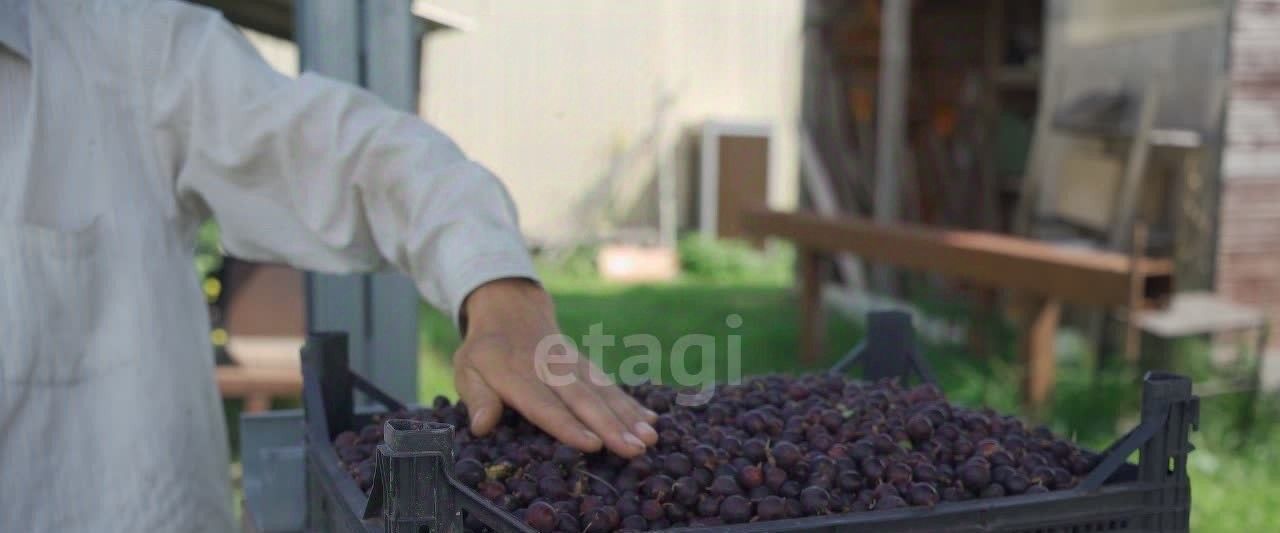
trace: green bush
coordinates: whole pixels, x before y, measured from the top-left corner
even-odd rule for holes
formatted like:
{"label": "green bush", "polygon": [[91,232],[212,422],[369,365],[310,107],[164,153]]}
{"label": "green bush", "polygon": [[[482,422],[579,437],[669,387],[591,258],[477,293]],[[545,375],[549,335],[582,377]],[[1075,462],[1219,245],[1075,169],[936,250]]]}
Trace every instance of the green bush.
{"label": "green bush", "polygon": [[712,238],[696,232],[683,238],[677,244],[683,274],[691,278],[718,281],[754,281],[785,282],[791,278],[795,255],[790,247],[774,245],[765,250],[758,249],[743,241]]}
{"label": "green bush", "polygon": [[195,266],[202,280],[220,268],[223,258],[223,251],[221,247],[218,226],[210,219],[201,226],[197,235],[195,255]]}
{"label": "green bush", "polygon": [[598,247],[589,245],[579,245],[570,249],[551,252],[543,252],[535,256],[535,263],[540,275],[545,278],[592,279],[597,279],[599,274],[596,264],[596,259],[598,252]]}

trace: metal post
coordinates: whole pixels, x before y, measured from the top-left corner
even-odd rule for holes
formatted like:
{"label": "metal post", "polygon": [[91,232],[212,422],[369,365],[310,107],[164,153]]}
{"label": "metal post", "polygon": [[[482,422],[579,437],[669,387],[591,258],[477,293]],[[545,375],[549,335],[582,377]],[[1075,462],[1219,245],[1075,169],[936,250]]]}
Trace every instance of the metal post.
{"label": "metal post", "polygon": [[[910,0],[885,0],[883,8],[881,30],[881,54],[877,117],[876,177],[873,208],[875,221],[879,223],[890,223],[899,219],[902,142],[904,137],[905,106],[907,95],[907,75],[909,68]],[[880,267],[876,273],[878,290],[888,291],[890,287],[889,270]]]}
{"label": "metal post", "polygon": [[[419,330],[418,317],[419,296],[413,280],[401,274],[381,273],[368,276],[368,355],[361,370],[379,387],[404,401],[413,402],[417,397],[417,364]],[[411,13],[412,0],[363,0],[364,85],[393,107],[417,115],[421,46],[425,25]]]}
{"label": "metal post", "polygon": [[[368,88],[395,108],[414,113],[417,106],[419,47],[423,26],[410,10],[411,0],[314,1],[298,0],[295,10],[295,31],[302,69]],[[307,309],[307,327],[309,331],[343,331],[350,336],[350,366],[394,396],[408,400],[416,399],[418,316],[417,290],[412,281],[398,274],[333,275],[308,273],[306,277]]]}

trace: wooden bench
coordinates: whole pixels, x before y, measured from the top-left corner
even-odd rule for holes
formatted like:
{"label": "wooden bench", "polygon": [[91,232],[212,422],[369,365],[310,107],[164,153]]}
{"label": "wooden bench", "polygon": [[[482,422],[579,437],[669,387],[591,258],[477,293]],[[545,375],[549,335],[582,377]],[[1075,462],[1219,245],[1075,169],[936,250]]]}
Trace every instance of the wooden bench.
{"label": "wooden bench", "polygon": [[1020,355],[1025,365],[1022,387],[1025,405],[1036,413],[1048,402],[1056,376],[1054,343],[1063,302],[1103,307],[1156,308],[1166,301],[1172,289],[1172,262],[1093,250],[1068,248],[1028,239],[983,232],[938,229],[908,224],[881,225],[861,218],[758,210],[745,214],[744,225],[754,235],[779,237],[795,243],[798,252],[801,335],[801,355],[804,361],[813,363],[824,350],[825,320],[820,291],[831,255],[846,251],[870,262],[962,279],[990,288],[1011,290],[1020,296],[1025,308],[1021,322]]}

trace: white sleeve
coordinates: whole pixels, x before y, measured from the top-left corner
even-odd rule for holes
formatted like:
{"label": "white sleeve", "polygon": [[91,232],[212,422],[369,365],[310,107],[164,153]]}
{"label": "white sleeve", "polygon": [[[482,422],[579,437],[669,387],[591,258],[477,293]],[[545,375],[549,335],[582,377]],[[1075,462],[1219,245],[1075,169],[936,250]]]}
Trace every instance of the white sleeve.
{"label": "white sleeve", "polygon": [[509,277],[536,278],[518,223],[515,208],[502,184],[491,172],[465,156],[451,139],[413,115],[396,111],[361,89],[310,73],[292,80],[272,70],[238,31],[215,12],[183,4],[156,4],[167,34],[150,36],[160,74],[152,83],[152,114],[162,161],[176,178],[174,189],[182,209],[212,215],[220,225],[224,245],[230,254],[252,260],[283,262],[305,269],[329,272],[368,271],[389,263],[411,276],[428,302],[458,318],[463,299],[476,287],[491,280]]}

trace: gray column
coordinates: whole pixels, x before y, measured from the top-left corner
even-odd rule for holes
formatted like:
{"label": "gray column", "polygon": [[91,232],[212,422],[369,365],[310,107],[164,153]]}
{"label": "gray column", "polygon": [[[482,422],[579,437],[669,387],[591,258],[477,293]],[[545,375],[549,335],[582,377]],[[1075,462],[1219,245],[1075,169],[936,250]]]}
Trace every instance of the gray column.
{"label": "gray column", "polygon": [[[410,12],[410,0],[297,0],[295,13],[296,35],[302,69],[366,87],[396,108],[416,114],[422,25]],[[308,273],[306,279],[307,301],[307,326],[309,331],[344,331],[350,335],[350,366],[394,396],[412,402],[417,401],[418,293],[412,281],[400,274],[346,275],[342,276]]]}

